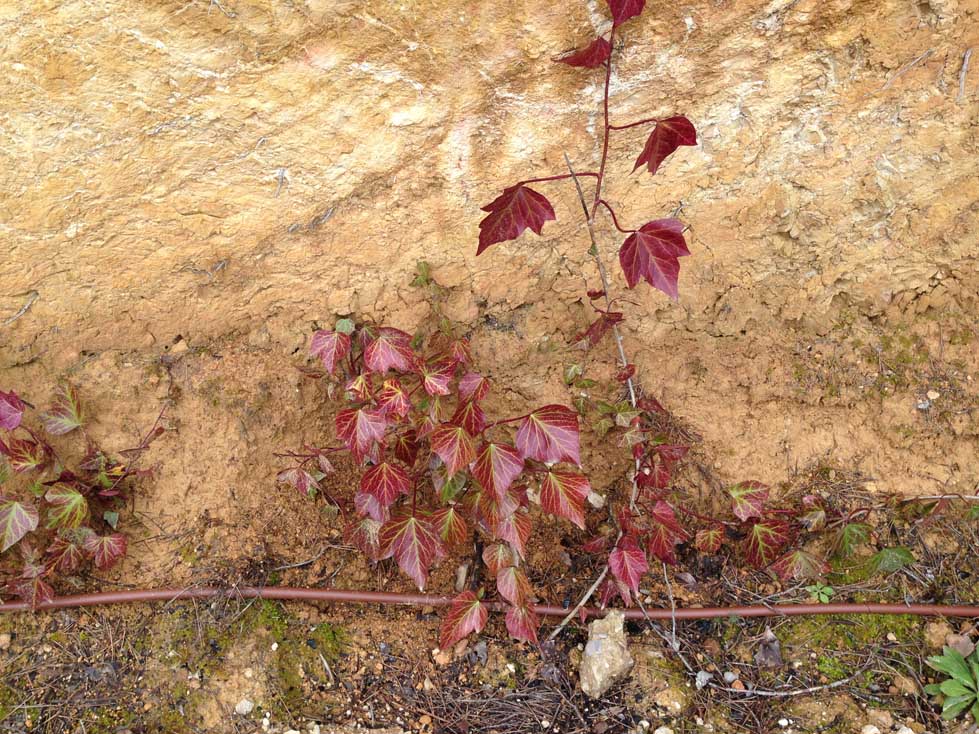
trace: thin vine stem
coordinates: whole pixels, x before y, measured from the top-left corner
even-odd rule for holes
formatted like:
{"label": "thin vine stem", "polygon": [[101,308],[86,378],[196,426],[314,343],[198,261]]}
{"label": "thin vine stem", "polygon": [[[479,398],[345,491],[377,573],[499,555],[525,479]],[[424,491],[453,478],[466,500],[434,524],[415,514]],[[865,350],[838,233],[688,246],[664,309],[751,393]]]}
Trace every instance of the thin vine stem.
{"label": "thin vine stem", "polygon": [[656,118],[646,118],[641,120],[623,125],[610,125],[609,130],[623,130],[651,123],[658,123],[660,120]]}
{"label": "thin vine stem", "polygon": [[606,200],[600,198],[599,204],[605,207],[612,219],[613,223],[617,230],[623,233],[628,234],[634,233],[636,230],[624,228],[619,224],[617,217],[613,209]]}

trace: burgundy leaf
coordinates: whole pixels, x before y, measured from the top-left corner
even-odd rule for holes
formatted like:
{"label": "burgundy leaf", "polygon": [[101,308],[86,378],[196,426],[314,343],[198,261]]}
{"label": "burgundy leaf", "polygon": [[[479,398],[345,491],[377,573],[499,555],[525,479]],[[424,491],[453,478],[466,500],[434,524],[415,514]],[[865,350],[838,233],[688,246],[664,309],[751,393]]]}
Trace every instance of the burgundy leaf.
{"label": "burgundy leaf", "polygon": [[32,575],[13,582],[11,586],[14,592],[34,609],[38,608],[41,604],[51,601],[54,597],[54,591],[52,587],[44,581],[42,576],[38,575]]}
{"label": "burgundy leaf", "polygon": [[350,352],[351,340],[349,335],[335,331],[319,330],[314,333],[310,348],[310,355],[320,358],[326,371],[332,375],[336,365]]}
{"label": "burgundy leaf", "polygon": [[600,312],[600,316],[586,329],[573,337],[572,342],[586,349],[596,346],[612,328],[616,324],[621,323],[624,319],[623,312]]}
{"label": "burgundy leaf", "polygon": [[538,409],[526,416],[521,422],[516,435],[516,447],[523,457],[549,463],[565,460],[580,465],[578,416],[575,412],[564,406],[551,404]]}
{"label": "burgundy leaf", "polygon": [[628,364],[618,372],[615,379],[620,383],[626,383],[636,374],[636,368],[634,364]]}
{"label": "burgundy leaf", "polygon": [[543,510],[551,514],[568,519],[580,528],[584,530],[584,503],[591,489],[587,478],[580,474],[557,470],[549,470],[541,482],[540,495],[540,502]]}
{"label": "burgundy leaf", "polygon": [[449,477],[469,465],[476,457],[472,439],[465,429],[453,424],[446,423],[440,425],[433,430],[430,439],[431,449],[444,461]]}
{"label": "burgundy leaf", "polygon": [[756,481],[744,481],[727,490],[733,501],[733,513],[739,520],[746,521],[752,518],[761,518],[764,508],[769,496],[768,486]]}
{"label": "burgundy leaf", "polygon": [[524,558],[526,551],[526,544],[532,530],[532,521],[530,515],[522,511],[517,511],[500,521],[493,529],[496,535],[510,544],[513,550]]}
{"label": "burgundy leaf", "polygon": [[633,288],[644,278],[650,285],[662,291],[674,300],[678,299],[679,258],[690,254],[682,234],[683,224],[676,218],[650,221],[628,236],[620,249],[619,258],[629,288]]}
{"label": "burgundy leaf", "polygon": [[490,383],[488,379],[479,374],[472,372],[468,372],[459,380],[459,393],[461,398],[474,401],[480,401],[485,397],[490,387]]}
{"label": "burgundy leaf", "polygon": [[607,0],[613,19],[613,26],[618,26],[633,17],[637,16],[642,13],[646,0]]}
{"label": "burgundy leaf", "polygon": [[496,443],[487,443],[481,448],[472,470],[472,475],[484,489],[493,491],[498,497],[502,497],[515,479],[519,476],[524,467],[524,460],[518,451],[509,445]]}
{"label": "burgundy leaf", "polygon": [[420,373],[423,379],[423,387],[428,394],[433,396],[440,395],[447,395],[450,393],[449,384],[453,376],[455,368],[455,362],[442,362],[435,365],[420,365]]}
{"label": "burgundy leaf", "polygon": [[462,544],[468,538],[468,529],[465,521],[458,507],[451,506],[437,510],[432,514],[431,521],[442,540],[446,545],[451,546]]}
{"label": "burgundy leaf", "polygon": [[646,164],[650,173],[655,174],[660,164],[680,146],[695,146],[697,141],[695,128],[688,118],[681,116],[677,116],[658,121],[646,142],[643,150],[637,159],[633,171]]}
{"label": "burgundy leaf", "polygon": [[595,68],[603,65],[610,57],[612,48],[609,42],[603,37],[599,37],[586,47],[575,51],[555,60],[573,67]]}
{"label": "burgundy leaf", "polygon": [[439,646],[444,650],[450,649],[460,640],[472,633],[481,631],[487,622],[488,616],[488,610],[474,591],[464,591],[453,599],[450,609],[441,626]]}
{"label": "burgundy leaf", "polygon": [[394,452],[397,459],[410,467],[414,465],[418,455],[419,449],[416,432],[411,429],[402,434],[398,435],[395,439],[394,444]]}
{"label": "burgundy leaf", "polygon": [[509,566],[498,571],[496,575],[497,590],[502,597],[515,606],[525,605],[528,601],[533,601],[533,589],[525,573],[520,568]]}
{"label": "burgundy leaf", "polygon": [[496,529],[503,520],[515,513],[520,506],[517,500],[508,492],[501,497],[491,491],[481,491],[478,497],[478,509],[483,519],[490,529]]}
{"label": "burgundy leaf", "polygon": [[335,418],[336,431],[338,437],[354,455],[357,460],[361,460],[369,454],[375,443],[383,438],[386,427],[386,420],[384,415],[381,411],[364,407],[357,409],[350,408],[340,411]]}
{"label": "burgundy leaf", "polygon": [[85,538],[84,545],[84,550],[92,556],[96,567],[101,570],[107,570],[126,554],[127,543],[126,537],[120,533],[114,533],[107,536],[99,536],[93,533]]}
{"label": "burgundy leaf", "polygon": [[385,505],[374,495],[359,491],[354,496],[354,504],[355,508],[360,515],[368,517],[380,523],[386,522],[390,519],[389,505]]}
{"label": "burgundy leaf", "polygon": [[281,471],[276,477],[277,481],[290,485],[295,488],[298,492],[304,496],[311,496],[313,492],[320,489],[318,482],[310,473],[300,467],[296,467]]}
{"label": "burgundy leaf", "polygon": [[20,425],[22,416],[26,409],[26,405],[18,396],[14,391],[7,393],[0,390],[0,429],[4,429],[9,431],[13,431]]}
{"label": "burgundy leaf", "polygon": [[490,575],[496,575],[502,569],[513,565],[515,560],[508,546],[503,543],[493,543],[485,547],[482,556],[483,561]]}
{"label": "burgundy leaf", "polygon": [[380,327],[374,337],[370,339],[364,351],[364,360],[368,368],[374,372],[383,373],[392,368],[398,371],[405,372],[410,371],[415,357],[410,347],[411,336],[403,331],[389,327]]}
{"label": "burgundy leaf", "polygon": [[609,539],[608,537],[601,535],[597,535],[581,545],[581,550],[586,553],[604,553],[608,547]]}
{"label": "burgundy leaf", "polygon": [[816,579],[823,577],[830,571],[830,566],[822,559],[806,551],[800,549],[787,553],[773,563],[771,569],[782,581]]}
{"label": "burgundy leaf", "polygon": [[80,528],[76,531],[61,532],[52,542],[45,553],[49,556],[48,562],[51,567],[62,573],[72,573],[80,567],[84,559],[83,545],[88,535],[95,534],[87,528]]}
{"label": "burgundy leaf", "polygon": [[462,426],[470,435],[475,436],[481,433],[488,423],[484,412],[478,403],[472,400],[467,400],[460,403],[455,413],[450,420],[451,423]]}
{"label": "burgundy leaf", "polygon": [[0,496],[0,553],[5,552],[29,533],[37,529],[39,518],[37,510],[33,505]]}
{"label": "burgundy leaf", "polygon": [[405,416],[409,413],[411,406],[407,392],[400,382],[395,377],[384,381],[383,385],[377,396],[377,402],[383,412],[400,418]]}
{"label": "burgundy leaf", "polygon": [[409,493],[411,482],[407,473],[404,469],[397,465],[386,462],[383,462],[366,470],[361,479],[360,486],[362,492],[374,496],[382,506],[386,507],[392,504],[399,495]]}
{"label": "burgundy leaf", "polygon": [[609,568],[614,576],[628,587],[633,594],[638,592],[640,579],[648,569],[648,564],[645,553],[639,546],[634,538],[630,535],[624,535],[620,540],[609,556]]}
{"label": "burgundy leaf", "polygon": [[83,419],[78,395],[74,387],[66,382],[61,385],[54,404],[49,411],[41,415],[43,424],[46,430],[53,435],[64,435],[81,426]]}
{"label": "burgundy leaf", "polygon": [[675,546],[689,537],[685,530],[679,525],[672,506],[661,500],[656,502],[648,517],[650,522],[647,548],[649,553],[661,561],[672,565],[676,563]]}
{"label": "burgundy leaf", "polygon": [[714,524],[707,528],[703,529],[697,531],[694,542],[696,549],[704,553],[713,554],[720,550],[724,536],[724,527],[718,524]]}
{"label": "burgundy leaf", "polygon": [[556,219],[552,206],[546,197],[524,185],[518,184],[505,189],[502,194],[481,210],[489,212],[479,225],[480,229],[479,244],[477,250],[477,256],[493,244],[517,238],[525,229],[529,228],[539,235],[545,222]]}
{"label": "burgundy leaf", "polygon": [[394,557],[402,570],[415,581],[419,588],[423,590],[427,580],[430,567],[441,551],[440,539],[426,518],[415,515],[404,514],[395,517],[381,527],[379,539],[382,557]]}
{"label": "burgundy leaf", "polygon": [[371,373],[361,373],[348,380],[344,388],[348,392],[352,394],[358,401],[368,401],[372,398],[373,384]]}
{"label": "burgundy leaf", "polygon": [[776,517],[769,517],[755,522],[749,527],[747,536],[745,540],[745,554],[749,563],[757,568],[763,567],[773,563],[790,538],[790,528],[787,522]]}
{"label": "burgundy leaf", "polygon": [[526,641],[536,645],[538,641],[537,631],[540,625],[539,617],[528,607],[524,606],[509,608],[504,619],[508,631],[512,638]]}

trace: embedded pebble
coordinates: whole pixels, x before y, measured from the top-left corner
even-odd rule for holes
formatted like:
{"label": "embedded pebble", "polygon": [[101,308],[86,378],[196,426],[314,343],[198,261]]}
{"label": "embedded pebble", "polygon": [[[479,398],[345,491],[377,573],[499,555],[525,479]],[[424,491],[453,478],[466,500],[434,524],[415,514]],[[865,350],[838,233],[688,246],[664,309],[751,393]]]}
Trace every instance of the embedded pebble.
{"label": "embedded pebble", "polygon": [[869,724],[862,727],[859,734],[881,734],[880,730],[876,725]]}
{"label": "embedded pebble", "polygon": [[243,699],[237,703],[235,707],[235,713],[242,716],[246,716],[252,712],[254,708],[254,703],[247,699]]}

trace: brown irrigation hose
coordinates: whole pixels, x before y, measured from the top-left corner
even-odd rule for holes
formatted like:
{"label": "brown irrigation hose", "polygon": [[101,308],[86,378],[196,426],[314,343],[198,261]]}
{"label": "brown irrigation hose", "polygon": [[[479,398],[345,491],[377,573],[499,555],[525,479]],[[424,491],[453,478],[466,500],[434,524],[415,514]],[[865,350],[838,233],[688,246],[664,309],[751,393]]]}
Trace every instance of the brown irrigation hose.
{"label": "brown irrigation hose", "polygon": [[[173,588],[103,592],[58,597],[37,606],[37,610],[45,610],[115,604],[218,598],[256,598],[315,602],[449,606],[453,597],[421,594],[285,587],[192,587],[183,589]],[[979,617],[979,606],[864,603],[818,603],[813,604],[766,605],[669,609],[665,608],[629,609],[621,610],[628,619],[690,620],[733,616],[750,617],[798,616],[803,615],[906,614],[922,616]],[[564,617],[568,610],[558,606],[536,605],[532,608],[540,616]],[[31,607],[28,602],[8,602],[0,604],[0,612],[30,611]],[[588,617],[602,617],[607,611],[586,606],[581,611]],[[505,607],[500,603],[488,601],[487,606],[497,612]]]}

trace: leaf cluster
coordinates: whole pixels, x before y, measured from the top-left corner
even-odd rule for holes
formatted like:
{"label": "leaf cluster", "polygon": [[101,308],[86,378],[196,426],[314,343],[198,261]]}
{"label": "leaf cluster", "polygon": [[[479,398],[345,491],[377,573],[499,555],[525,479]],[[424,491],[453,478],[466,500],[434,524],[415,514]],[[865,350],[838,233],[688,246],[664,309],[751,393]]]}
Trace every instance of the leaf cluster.
{"label": "leaf cluster", "polygon": [[948,676],[944,681],[926,686],[924,690],[927,694],[942,697],[942,718],[949,720],[954,719],[966,711],[970,711],[974,720],[979,721],[979,650],[975,649],[966,657],[958,650],[949,646],[945,646],[941,655],[929,657],[925,662],[933,669]]}

